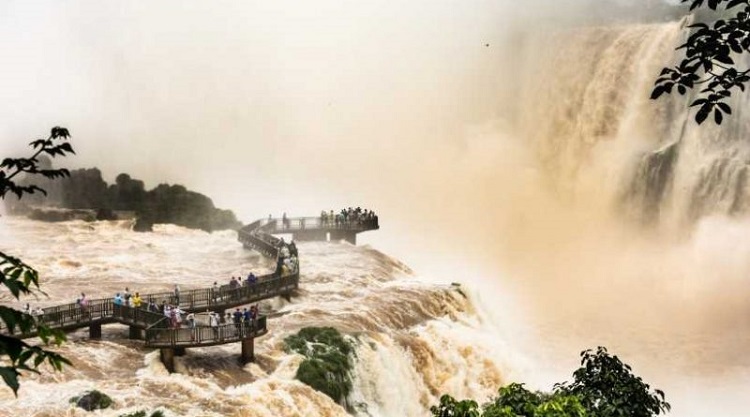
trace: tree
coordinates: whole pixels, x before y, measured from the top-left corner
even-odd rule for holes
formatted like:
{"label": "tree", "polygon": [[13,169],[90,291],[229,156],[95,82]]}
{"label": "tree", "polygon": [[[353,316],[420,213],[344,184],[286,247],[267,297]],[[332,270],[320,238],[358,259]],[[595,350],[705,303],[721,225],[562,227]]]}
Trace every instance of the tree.
{"label": "tree", "polygon": [[555,387],[558,392],[579,397],[589,416],[594,417],[650,417],[665,413],[671,409],[670,404],[666,402],[664,392],[660,390],[650,391],[650,386],[639,377],[632,374],[632,368],[623,362],[615,355],[609,355],[606,348],[600,346],[596,351],[588,350],[581,353],[581,367],[573,373],[574,380],[570,383],[559,384]]}
{"label": "tree", "polygon": [[690,106],[699,108],[694,118],[699,125],[712,114],[716,124],[721,124],[725,114],[732,114],[731,106],[727,103],[735,89],[744,91],[750,79],[750,68],[738,68],[737,58],[750,50],[750,0],[681,0],[682,3],[690,3],[690,11],[699,11],[702,7],[721,14],[712,18],[712,24],[697,22],[687,27],[692,30],[686,41],[676,49],[684,51],[685,55],[679,64],[671,68],[664,68],[655,83],[651,98],[656,99],[665,94],[671,94],[675,88],[680,95],[685,95],[689,90],[698,89]]}
{"label": "tree", "polygon": [[466,400],[458,401],[448,395],[444,395],[440,398],[440,402],[437,406],[433,406],[429,409],[433,417],[480,417],[480,412],[478,403],[472,400]]}
{"label": "tree", "polygon": [[582,358],[581,367],[573,373],[574,380],[570,383],[556,384],[552,392],[533,392],[526,389],[523,384],[513,383],[499,389],[497,397],[481,407],[472,399],[459,401],[448,395],[442,395],[439,404],[430,408],[432,417],[651,417],[670,411],[670,405],[666,402],[662,391],[651,392],[649,385],[644,383],[641,378],[632,374],[630,366],[621,362],[617,356],[610,355],[605,348],[599,347],[596,351],[588,350],[581,353]]}
{"label": "tree", "polygon": [[[61,370],[63,365],[71,363],[59,354],[38,346],[33,346],[13,336],[18,331],[25,333],[36,331],[39,337],[45,345],[53,344],[60,345],[65,339],[64,333],[58,330],[53,330],[41,323],[37,323],[32,315],[5,306],[0,306],[0,319],[3,324],[3,333],[0,333],[0,358],[5,365],[0,367],[0,375],[7,386],[11,388],[16,396],[20,385],[19,378],[22,372],[39,373],[39,366],[46,362],[56,370]],[[13,193],[20,199],[23,195],[37,192],[46,193],[43,189],[34,184],[20,185],[13,179],[22,173],[28,178],[40,176],[52,179],[69,176],[68,169],[43,169],[38,158],[42,155],[59,156],[75,153],[68,140],[70,135],[67,129],[54,126],[48,138],[31,141],[30,146],[35,150],[30,158],[5,158],[0,164],[0,198],[4,199],[8,193]],[[0,281],[17,301],[22,296],[44,294],[40,289],[38,272],[20,259],[0,251]]]}
{"label": "tree", "polygon": [[586,417],[586,411],[577,396],[557,391],[552,393],[534,392],[528,390],[521,384],[513,383],[498,390],[498,396],[490,403],[485,405],[482,417],[515,417],[519,416],[528,417]]}
{"label": "tree", "polygon": [[497,397],[480,408],[475,400],[466,400],[458,401],[448,395],[442,395],[439,405],[431,407],[430,411],[433,417],[586,417],[586,411],[577,396],[558,392],[551,393],[533,392],[526,389],[523,384],[514,383],[499,389]]}

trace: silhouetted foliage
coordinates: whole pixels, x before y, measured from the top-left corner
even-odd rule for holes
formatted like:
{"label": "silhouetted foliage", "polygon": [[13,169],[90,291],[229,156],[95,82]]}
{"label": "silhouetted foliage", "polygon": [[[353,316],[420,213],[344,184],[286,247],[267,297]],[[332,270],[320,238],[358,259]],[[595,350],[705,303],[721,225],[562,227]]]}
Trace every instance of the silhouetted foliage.
{"label": "silhouetted foliage", "polygon": [[146,198],[146,192],[144,182],[136,179],[132,179],[128,174],[122,173],[116,177],[115,184],[109,186],[108,191],[108,198],[111,208],[115,210],[130,210],[139,211],[143,210]]}
{"label": "silhouetted foliage", "polygon": [[581,353],[581,367],[573,373],[573,382],[557,385],[556,389],[567,394],[578,396],[591,417],[649,417],[668,412],[671,407],[665,400],[664,392],[660,390],[650,391],[650,386],[639,377],[632,374],[632,369],[629,365],[625,364],[615,355],[609,355],[605,347],[599,347],[596,351],[588,350]]}
{"label": "silhouetted foliage", "polygon": [[[63,356],[38,346],[32,346],[12,336],[18,331],[25,333],[35,331],[46,346],[52,343],[59,345],[66,339],[64,333],[58,330],[53,330],[41,323],[37,323],[32,315],[4,306],[0,306],[0,319],[3,325],[3,334],[0,334],[0,360],[4,361],[0,369],[0,375],[7,386],[11,388],[16,396],[20,385],[19,378],[22,372],[39,373],[38,367],[46,362],[56,370],[61,370],[64,364],[71,364]],[[70,135],[66,128],[54,127],[48,138],[35,140],[29,145],[35,150],[30,158],[5,158],[0,165],[0,198],[4,198],[10,192],[20,199],[25,195],[37,192],[46,193],[45,190],[33,183],[19,184],[13,179],[23,173],[28,179],[40,176],[50,179],[65,177],[70,173],[65,169],[50,169],[39,163],[41,154],[53,157],[62,156],[75,152],[68,141]],[[0,252],[0,281],[16,300],[23,296],[40,294],[38,272],[33,268],[16,257]]]}
{"label": "silhouetted foliage", "polygon": [[690,3],[690,11],[705,7],[714,11],[720,11],[727,17],[719,16],[710,23],[698,22],[689,26],[691,32],[685,43],[676,48],[685,51],[685,56],[679,64],[671,68],[664,68],[656,82],[651,96],[654,100],[665,94],[670,94],[675,90],[682,95],[693,89],[699,89],[692,102],[690,107],[699,107],[694,118],[699,125],[713,114],[713,119],[716,124],[721,124],[725,115],[733,114],[731,107],[727,102],[735,89],[744,91],[750,79],[750,69],[738,68],[737,58],[750,50],[750,0],[681,0],[682,3]]}
{"label": "silhouetted foliage", "polygon": [[670,405],[665,401],[663,391],[650,392],[650,386],[631,373],[631,367],[621,362],[618,357],[609,355],[605,348],[599,347],[596,351],[588,350],[581,353],[582,359],[580,368],[573,373],[574,380],[570,383],[556,384],[551,393],[529,391],[521,384],[514,383],[499,389],[498,396],[480,407],[475,400],[458,401],[448,395],[442,395],[439,404],[430,408],[432,417],[626,417],[651,417],[670,411]]}

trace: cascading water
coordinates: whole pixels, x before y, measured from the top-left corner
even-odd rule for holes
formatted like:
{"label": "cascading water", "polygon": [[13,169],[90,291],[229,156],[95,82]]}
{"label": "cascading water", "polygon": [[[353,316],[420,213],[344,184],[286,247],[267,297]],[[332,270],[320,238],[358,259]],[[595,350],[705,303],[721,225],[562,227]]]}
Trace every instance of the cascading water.
{"label": "cascading water", "polygon": [[750,150],[746,141],[749,120],[742,113],[748,102],[746,95],[734,96],[732,103],[735,114],[718,127],[708,123],[700,127],[693,123],[689,96],[674,95],[654,102],[648,97],[661,67],[672,65],[679,57],[674,49],[688,33],[684,21],[671,23],[587,28],[530,40],[528,45],[533,51],[528,54],[523,94],[522,117],[519,124],[521,135],[533,141],[542,164],[555,178],[554,186],[564,195],[599,194],[598,201],[608,209],[618,208],[637,220],[650,224],[663,223],[680,228],[710,214],[738,214],[747,212],[749,189],[746,181]]}

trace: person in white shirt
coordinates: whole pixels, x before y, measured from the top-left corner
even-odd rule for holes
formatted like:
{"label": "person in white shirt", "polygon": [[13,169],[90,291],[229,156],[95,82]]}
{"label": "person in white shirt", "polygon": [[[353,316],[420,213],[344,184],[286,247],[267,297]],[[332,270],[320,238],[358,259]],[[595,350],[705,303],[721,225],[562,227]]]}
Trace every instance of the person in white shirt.
{"label": "person in white shirt", "polygon": [[196,328],[196,324],[195,317],[194,313],[189,313],[186,317],[186,321],[188,322],[188,326],[192,329],[194,329]]}
{"label": "person in white shirt", "polygon": [[209,318],[209,323],[211,327],[213,330],[214,338],[219,339],[219,329],[220,319],[219,314],[215,312],[211,312]]}

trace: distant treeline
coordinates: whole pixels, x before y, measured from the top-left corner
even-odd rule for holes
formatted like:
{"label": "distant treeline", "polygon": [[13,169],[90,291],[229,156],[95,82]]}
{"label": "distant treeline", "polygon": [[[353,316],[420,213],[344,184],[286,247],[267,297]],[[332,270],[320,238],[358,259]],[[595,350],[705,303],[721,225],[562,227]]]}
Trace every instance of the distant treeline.
{"label": "distant treeline", "polygon": [[[227,229],[235,229],[241,227],[232,211],[217,209],[210,198],[199,193],[191,191],[180,185],[161,184],[151,190],[145,190],[143,181],[131,178],[128,174],[121,174],[116,177],[115,184],[108,185],[103,179],[100,170],[96,168],[71,170],[69,178],[52,180],[40,179],[33,182],[47,192],[47,197],[40,193],[24,196],[22,200],[11,198],[5,200],[9,211],[17,213],[30,212],[29,208],[36,206],[50,206],[68,209],[91,209],[98,210],[100,219],[109,219],[116,218],[114,211],[127,211],[134,212],[137,219],[136,230],[150,230],[152,224],[167,223],[208,231]],[[44,161],[45,169],[49,169],[52,164],[48,161]]]}

